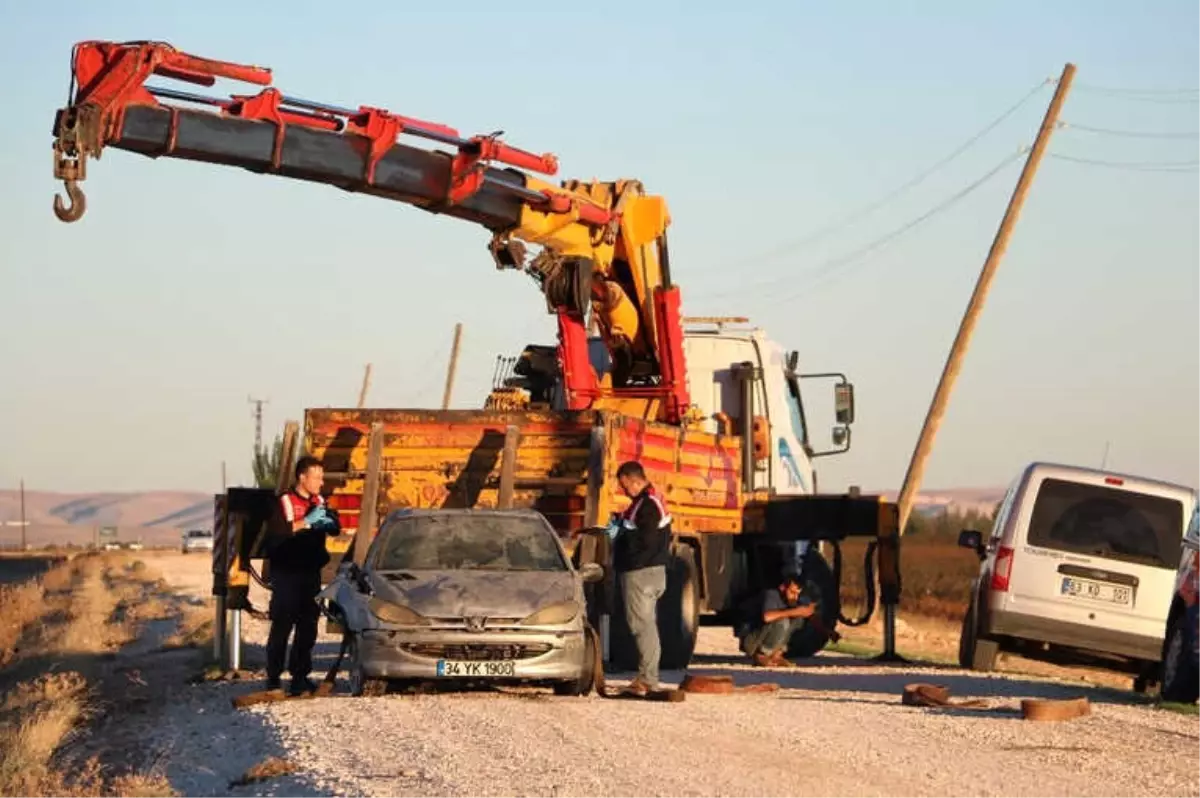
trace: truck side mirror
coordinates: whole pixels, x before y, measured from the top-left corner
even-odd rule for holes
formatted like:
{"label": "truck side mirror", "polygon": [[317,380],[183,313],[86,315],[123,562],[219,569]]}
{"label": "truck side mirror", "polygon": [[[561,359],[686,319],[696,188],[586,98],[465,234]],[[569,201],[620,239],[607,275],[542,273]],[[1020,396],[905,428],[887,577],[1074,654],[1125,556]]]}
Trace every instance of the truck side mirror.
{"label": "truck side mirror", "polygon": [[837,424],[848,425],[854,423],[854,393],[853,384],[848,382],[843,382],[834,384],[834,405]]}

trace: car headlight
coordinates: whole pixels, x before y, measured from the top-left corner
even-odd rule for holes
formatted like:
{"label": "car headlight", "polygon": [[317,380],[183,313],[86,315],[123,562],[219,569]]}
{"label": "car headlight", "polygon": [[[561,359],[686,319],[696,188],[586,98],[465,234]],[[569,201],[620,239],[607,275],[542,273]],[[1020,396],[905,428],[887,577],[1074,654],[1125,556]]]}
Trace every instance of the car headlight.
{"label": "car headlight", "polygon": [[533,613],[521,621],[521,625],[558,625],[568,623],[578,615],[580,608],[576,601],[566,601],[545,607]]}
{"label": "car headlight", "polygon": [[399,625],[430,625],[430,620],[406,607],[373,597],[368,602],[371,613],[379,619],[387,623]]}

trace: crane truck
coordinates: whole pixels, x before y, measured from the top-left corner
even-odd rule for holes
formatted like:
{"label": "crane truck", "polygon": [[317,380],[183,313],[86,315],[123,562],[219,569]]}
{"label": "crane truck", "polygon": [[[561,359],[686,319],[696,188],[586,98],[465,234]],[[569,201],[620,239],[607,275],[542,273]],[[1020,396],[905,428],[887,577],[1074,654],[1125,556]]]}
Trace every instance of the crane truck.
{"label": "crane truck", "polygon": [[[776,582],[784,568],[800,566],[807,589],[821,605],[820,620],[793,637],[789,652],[807,656],[825,647],[838,622],[861,623],[873,610],[873,592],[863,617],[851,620],[841,613],[839,541],[851,535],[872,538],[866,566],[877,553],[882,600],[899,602],[897,506],[874,495],[819,493],[813,460],[848,450],[854,414],[853,385],[840,373],[801,374],[799,357],[741,319],[685,319],[670,260],[668,203],[635,180],[552,182],[559,158],[509,146],[496,134],[464,136],[455,129],[370,106],[350,108],[288,96],[273,86],[270,69],[196,57],[161,42],[84,41],[73,48],[70,104],[56,112],[53,175],[64,182],[67,199],[54,197],[54,212],[64,223],[79,220],[87,206],[81,187],[88,161],[108,147],[147,156],[217,164],[364,193],[473,223],[490,233],[487,248],[496,269],[521,271],[534,281],[558,327],[556,346],[529,345],[500,376],[480,410],[317,408],[305,410],[301,447],[326,463],[328,500],[352,538],[373,535],[387,511],[403,507],[535,507],[556,527],[569,550],[602,560],[606,548],[595,530],[628,503],[616,486],[615,471],[623,461],[637,459],[665,496],[674,519],[669,585],[658,610],[665,668],[687,667],[702,614],[730,623],[742,599]],[[836,422],[831,450],[815,451],[800,385],[805,378],[833,380]],[[165,79],[211,87],[219,77],[263,87],[256,93],[222,97],[183,90]],[[613,606],[610,659],[628,664],[634,656],[619,608]],[[230,545],[241,568],[254,556],[248,532]],[[411,139],[432,141],[444,150],[416,147]],[[815,542],[833,547],[830,566]],[[334,553],[351,556],[354,545],[346,542]],[[519,441],[506,459],[506,439]]]}

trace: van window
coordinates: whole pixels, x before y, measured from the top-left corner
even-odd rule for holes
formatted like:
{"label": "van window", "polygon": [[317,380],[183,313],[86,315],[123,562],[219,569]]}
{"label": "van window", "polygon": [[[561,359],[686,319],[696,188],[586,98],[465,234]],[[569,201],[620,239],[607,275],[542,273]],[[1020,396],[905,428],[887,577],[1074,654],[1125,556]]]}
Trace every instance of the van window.
{"label": "van window", "polygon": [[1168,498],[1054,479],[1045,479],[1039,487],[1026,540],[1031,545],[1053,550],[1090,555],[1173,570],[1178,561],[1184,521],[1182,502]]}

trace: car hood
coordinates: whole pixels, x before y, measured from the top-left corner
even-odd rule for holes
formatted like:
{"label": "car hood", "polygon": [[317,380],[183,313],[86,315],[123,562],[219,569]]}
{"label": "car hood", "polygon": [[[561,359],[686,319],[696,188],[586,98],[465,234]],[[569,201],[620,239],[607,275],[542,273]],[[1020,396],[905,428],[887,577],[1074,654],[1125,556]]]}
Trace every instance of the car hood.
{"label": "car hood", "polygon": [[546,606],[575,598],[575,576],[570,572],[520,571],[516,572],[471,571],[456,570],[371,574],[371,583],[380,599],[403,605],[426,617],[463,617],[475,615],[498,617],[523,618]]}

